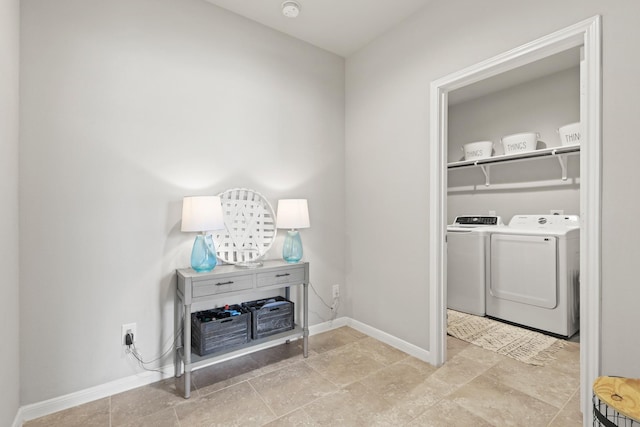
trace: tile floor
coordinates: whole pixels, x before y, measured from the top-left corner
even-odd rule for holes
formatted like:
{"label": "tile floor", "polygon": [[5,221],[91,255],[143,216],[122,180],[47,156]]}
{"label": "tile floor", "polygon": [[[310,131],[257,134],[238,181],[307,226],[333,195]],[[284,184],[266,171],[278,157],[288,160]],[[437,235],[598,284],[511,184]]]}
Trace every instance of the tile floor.
{"label": "tile floor", "polygon": [[581,426],[581,414],[579,410],[579,344],[568,342],[555,361],[544,367],[527,365],[448,336],[448,363],[438,369],[346,326],[329,332],[310,337],[309,358],[303,359],[299,343],[285,344],[193,372],[193,395],[187,401],[180,396],[181,379],[169,379],[26,422],[24,427],[125,426],[181,427],[194,426],[536,426]]}

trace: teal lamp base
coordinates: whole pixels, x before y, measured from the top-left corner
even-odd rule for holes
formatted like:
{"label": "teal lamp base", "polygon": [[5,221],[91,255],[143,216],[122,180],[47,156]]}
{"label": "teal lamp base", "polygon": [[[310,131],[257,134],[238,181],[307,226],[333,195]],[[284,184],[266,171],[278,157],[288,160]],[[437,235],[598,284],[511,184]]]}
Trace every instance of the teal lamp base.
{"label": "teal lamp base", "polygon": [[283,258],[286,262],[291,263],[298,263],[302,258],[303,254],[303,250],[301,238],[299,232],[296,230],[289,230],[285,239],[283,249]]}
{"label": "teal lamp base", "polygon": [[217,264],[217,259],[212,236],[208,234],[206,235],[197,235],[193,247],[191,257],[191,267],[197,272],[208,272],[214,269]]}

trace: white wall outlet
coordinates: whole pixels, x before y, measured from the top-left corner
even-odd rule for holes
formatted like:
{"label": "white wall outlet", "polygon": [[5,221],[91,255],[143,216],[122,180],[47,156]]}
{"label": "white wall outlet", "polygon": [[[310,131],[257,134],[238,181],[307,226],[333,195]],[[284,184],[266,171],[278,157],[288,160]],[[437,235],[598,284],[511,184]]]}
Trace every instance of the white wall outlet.
{"label": "white wall outlet", "polygon": [[333,287],[332,292],[333,290],[333,298],[339,298],[340,294],[340,285],[338,284],[334,284]]}
{"label": "white wall outlet", "polygon": [[564,210],[550,210],[550,213],[553,215],[564,215]]}
{"label": "white wall outlet", "polygon": [[495,216],[496,215],[496,211],[494,210],[489,210],[489,215]]}
{"label": "white wall outlet", "polygon": [[121,328],[121,344],[126,347],[126,343],[125,338],[128,332],[131,332],[133,335],[133,339],[135,343],[138,339],[137,334],[137,324],[135,323],[131,323],[127,324],[123,324]]}

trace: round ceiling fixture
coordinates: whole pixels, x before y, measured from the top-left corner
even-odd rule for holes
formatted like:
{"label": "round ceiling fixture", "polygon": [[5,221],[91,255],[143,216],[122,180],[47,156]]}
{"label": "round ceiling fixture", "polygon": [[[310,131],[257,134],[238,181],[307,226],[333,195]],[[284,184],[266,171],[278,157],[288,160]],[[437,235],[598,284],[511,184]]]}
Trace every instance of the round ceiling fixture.
{"label": "round ceiling fixture", "polygon": [[295,1],[284,1],[282,4],[282,14],[286,17],[290,18],[294,18],[298,16],[300,12],[300,4]]}

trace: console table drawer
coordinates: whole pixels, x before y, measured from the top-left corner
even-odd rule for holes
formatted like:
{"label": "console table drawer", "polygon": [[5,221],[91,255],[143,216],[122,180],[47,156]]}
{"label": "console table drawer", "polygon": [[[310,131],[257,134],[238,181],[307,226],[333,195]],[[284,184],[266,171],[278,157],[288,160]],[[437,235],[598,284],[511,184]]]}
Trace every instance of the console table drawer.
{"label": "console table drawer", "polygon": [[233,275],[232,277],[222,278],[217,278],[213,280],[192,281],[192,294],[194,298],[236,291],[252,289],[253,287],[253,274],[247,274],[245,275]]}
{"label": "console table drawer", "polygon": [[289,268],[272,272],[258,273],[256,278],[257,282],[257,287],[263,287],[276,285],[299,284],[305,282],[305,269],[303,265],[299,267]]}

